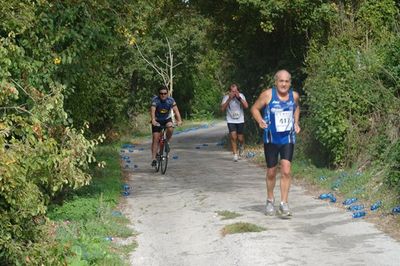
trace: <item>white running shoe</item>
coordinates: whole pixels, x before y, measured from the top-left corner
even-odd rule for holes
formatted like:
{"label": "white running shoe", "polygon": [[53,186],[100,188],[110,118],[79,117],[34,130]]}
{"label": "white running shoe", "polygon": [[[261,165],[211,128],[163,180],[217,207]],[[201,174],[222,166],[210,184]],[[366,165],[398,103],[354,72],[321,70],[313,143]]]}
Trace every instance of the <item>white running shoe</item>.
{"label": "white running shoe", "polygon": [[238,161],[238,155],[236,154],[234,154],[233,161],[236,162]]}
{"label": "white running shoe", "polygon": [[271,216],[275,215],[276,212],[274,204],[274,200],[267,200],[266,202],[266,206],[265,211],[266,215]]}
{"label": "white running shoe", "polygon": [[279,211],[282,217],[287,217],[292,216],[292,214],[289,208],[289,207],[288,203],[282,202],[281,202],[279,207]]}

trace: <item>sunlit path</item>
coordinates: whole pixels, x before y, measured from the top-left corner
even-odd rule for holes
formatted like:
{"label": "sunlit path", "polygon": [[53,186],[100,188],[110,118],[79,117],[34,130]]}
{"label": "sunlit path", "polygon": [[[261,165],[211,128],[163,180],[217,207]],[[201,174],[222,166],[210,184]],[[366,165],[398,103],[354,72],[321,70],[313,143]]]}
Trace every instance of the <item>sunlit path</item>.
{"label": "sunlit path", "polygon": [[[397,265],[400,260],[400,244],[363,220],[353,220],[349,214],[322,201],[317,200],[306,194],[302,188],[294,186],[291,188],[290,203],[294,213],[293,219],[287,220],[265,216],[263,211],[265,202],[264,170],[245,160],[234,163],[230,153],[217,144],[227,131],[225,123],[221,123],[209,128],[192,131],[174,136],[172,147],[172,155],[177,155],[178,159],[171,159],[166,176],[154,172],[150,165],[150,153],[148,144],[140,146],[145,150],[134,153],[134,162],[138,166],[129,176],[129,182],[132,188],[131,194],[127,197],[124,213],[129,217],[139,234],[137,238],[139,246],[130,259],[132,265],[298,265]],[[240,221],[252,223],[267,228],[264,232],[238,234],[222,236],[221,229],[226,225]],[[215,212],[224,210],[235,212],[243,215],[230,220],[222,220]],[[279,186],[275,192],[279,195]]]}

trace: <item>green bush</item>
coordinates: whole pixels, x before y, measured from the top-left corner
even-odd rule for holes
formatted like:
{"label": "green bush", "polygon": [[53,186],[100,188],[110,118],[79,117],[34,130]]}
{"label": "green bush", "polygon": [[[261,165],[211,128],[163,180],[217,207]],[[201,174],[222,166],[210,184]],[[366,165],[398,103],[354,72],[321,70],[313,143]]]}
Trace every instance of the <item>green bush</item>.
{"label": "green bush", "polygon": [[90,130],[98,132],[107,127],[123,112],[127,93],[126,86],[128,78],[122,78],[126,73],[121,55],[128,44],[128,35],[121,30],[126,23],[132,24],[133,15],[128,14],[132,5],[121,5],[115,1],[107,1],[95,4],[84,1],[65,2],[57,1],[32,1],[0,0],[0,193],[0,265],[17,264],[54,265],[45,240],[41,243],[44,232],[41,227],[45,220],[46,209],[51,200],[61,192],[76,189],[89,183],[91,178],[88,165],[95,161],[93,151],[100,139],[89,141],[85,136],[90,123]]}
{"label": "green bush", "polygon": [[[41,227],[45,220],[46,208],[52,198],[58,193],[67,188],[75,189],[87,184],[91,178],[88,173],[89,163],[95,160],[93,155],[94,149],[98,141],[89,141],[83,136],[83,132],[68,126],[67,117],[63,109],[62,87],[54,86],[51,94],[46,95],[33,90],[19,90],[11,84],[3,81],[3,86],[0,91],[1,106],[6,106],[0,116],[0,207],[2,214],[0,220],[0,261],[6,264],[23,263],[26,257],[43,263],[52,257],[46,257],[48,251],[41,249],[38,242],[42,237]],[[29,97],[30,101],[21,109],[16,103],[25,97]]]}
{"label": "green bush", "polygon": [[400,140],[398,140],[395,144],[391,146],[387,155],[389,168],[387,178],[386,180],[389,186],[390,186],[396,190],[400,193]]}
{"label": "green bush", "polygon": [[[358,13],[359,19],[355,22],[342,18],[340,22],[345,28],[335,25],[326,45],[314,43],[310,48],[307,60],[307,72],[308,76],[305,85],[305,91],[307,95],[306,104],[308,108],[310,125],[317,139],[330,153],[331,162],[337,166],[352,165],[360,161],[368,161],[383,157],[381,156],[398,137],[396,131],[398,120],[397,115],[400,104],[397,86],[399,76],[397,72],[398,58],[396,54],[400,37],[397,31],[388,31],[393,26],[394,20],[376,13],[377,6],[384,8],[386,13],[392,16],[396,15],[395,8],[392,1],[385,1],[379,4],[366,1],[361,5]],[[362,38],[364,27],[363,21],[371,27],[370,36],[366,39]],[[367,10],[372,10],[370,14],[366,15]],[[359,138],[360,134],[367,138]]]}

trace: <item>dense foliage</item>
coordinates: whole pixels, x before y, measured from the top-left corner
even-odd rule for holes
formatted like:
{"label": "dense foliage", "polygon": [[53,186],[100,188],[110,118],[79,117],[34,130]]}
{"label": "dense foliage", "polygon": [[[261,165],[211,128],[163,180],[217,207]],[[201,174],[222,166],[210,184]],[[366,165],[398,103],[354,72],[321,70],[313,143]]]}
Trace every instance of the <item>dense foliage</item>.
{"label": "dense foliage", "polygon": [[[54,195],[66,188],[78,188],[90,182],[90,177],[87,173],[89,163],[94,160],[93,153],[97,141],[88,141],[83,135],[83,131],[77,130],[69,126],[67,120],[67,115],[62,109],[63,98],[60,86],[54,86],[48,95],[29,87],[17,89],[14,84],[2,82],[1,104],[2,114],[0,122],[0,206],[2,214],[0,220],[1,235],[0,240],[0,261],[4,263],[8,261],[21,262],[21,258],[29,257],[46,251],[35,247],[41,247],[36,243],[40,238],[41,225],[45,223],[45,217],[46,207]],[[46,256],[42,253],[42,259],[36,262],[46,261]]]}
{"label": "dense foliage", "polygon": [[[209,117],[217,115],[222,94],[230,83],[238,83],[251,104],[262,89],[272,84],[272,76],[279,68],[287,68],[293,75],[293,86],[303,95],[302,110],[303,142],[312,144],[311,152],[320,154],[323,149],[328,165],[339,167],[354,165],[376,167],[382,171],[385,184],[400,188],[400,134],[399,130],[400,90],[400,33],[398,28],[399,8],[393,0],[290,1],[286,0],[228,0],[224,1],[202,0],[181,1],[177,0],[108,0],[98,1],[0,0],[0,211],[0,264],[54,263],[48,242],[39,243],[47,206],[53,197],[64,191],[78,188],[88,183],[91,178],[88,171],[96,144],[103,138],[88,140],[104,133],[109,136],[118,126],[146,120],[149,101],[164,81],[151,64],[164,68],[173,54],[173,94],[184,117]],[[250,135],[258,137],[256,125],[247,127]]]}
{"label": "dense foliage", "polygon": [[215,46],[220,50],[224,51],[229,54],[226,61],[230,64],[229,78],[240,84],[250,98],[255,98],[263,88],[271,85],[271,78],[278,69],[286,68],[293,74],[296,85],[300,85],[304,76],[302,67],[310,38],[322,39],[330,29],[328,24],[334,13],[330,4],[323,1],[314,1],[310,0],[300,1],[260,0],[238,0],[224,1],[200,0],[198,1],[191,1],[204,15],[213,19],[214,25],[209,32],[210,37],[214,39]]}
{"label": "dense foliage", "polygon": [[[398,160],[391,155],[399,140],[400,108],[399,89],[398,54],[393,53],[399,45],[400,37],[396,23],[398,12],[394,1],[362,1],[356,9],[352,10],[350,5],[337,6],[339,25],[334,24],[334,29],[326,45],[314,43],[309,51],[307,62],[307,69],[308,77],[306,82],[307,102],[309,106],[311,126],[316,138],[329,152],[331,162],[337,165],[352,165],[356,163],[364,163],[374,161],[387,162],[395,160],[391,164],[399,164]],[[400,184],[396,179],[390,167],[389,182],[393,185]],[[359,138],[362,134],[366,138]]]}
{"label": "dense foliage", "polygon": [[[52,198],[60,192],[69,189],[76,189],[89,183],[91,177],[88,173],[89,164],[95,161],[93,154],[95,146],[102,138],[91,141],[85,138],[84,131],[73,126],[70,117],[64,108],[65,98],[72,90],[68,83],[61,84],[57,74],[65,63],[73,61],[68,52],[59,49],[61,40],[67,37],[53,27],[57,19],[49,20],[49,10],[57,10],[57,6],[45,1],[1,1],[0,44],[0,183],[0,206],[2,214],[0,220],[0,261],[1,265],[30,263],[37,264],[51,264],[55,263],[52,251],[45,248],[50,244],[42,240],[42,229],[46,222],[45,214],[47,206]],[[88,127],[83,122],[81,127]]]}

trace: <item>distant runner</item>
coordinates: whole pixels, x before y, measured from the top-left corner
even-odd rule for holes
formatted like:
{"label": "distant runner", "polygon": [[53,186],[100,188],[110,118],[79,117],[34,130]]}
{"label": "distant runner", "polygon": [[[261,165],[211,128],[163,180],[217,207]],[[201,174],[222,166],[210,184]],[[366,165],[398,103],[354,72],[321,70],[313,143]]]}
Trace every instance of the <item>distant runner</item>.
{"label": "distant runner", "polygon": [[[233,159],[236,163],[239,158],[239,154],[241,157],[243,152],[244,146],[244,113],[243,109],[248,109],[248,104],[244,95],[239,92],[239,88],[236,84],[232,84],[229,88],[229,93],[223,97],[221,105],[221,111],[224,112],[226,111],[226,118],[229,132],[233,155]],[[238,150],[237,141],[239,141],[239,148]]]}

